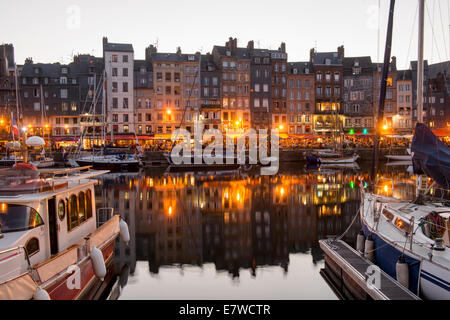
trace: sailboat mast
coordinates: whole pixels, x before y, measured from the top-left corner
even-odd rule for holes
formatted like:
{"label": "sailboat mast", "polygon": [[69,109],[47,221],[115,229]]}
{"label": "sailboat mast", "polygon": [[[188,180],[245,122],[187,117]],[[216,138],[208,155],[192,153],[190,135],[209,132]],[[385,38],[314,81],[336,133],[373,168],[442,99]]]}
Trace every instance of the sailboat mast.
{"label": "sailboat mast", "polygon": [[16,64],[14,65],[15,71],[14,69],[15,81],[16,100],[16,122],[18,129],[18,141],[20,144],[20,135],[19,116],[19,98],[18,81],[17,70],[17,66]]}
{"label": "sailboat mast", "polygon": [[94,89],[93,100],[93,116],[92,120],[93,122],[92,141],[92,153],[94,153],[95,147],[95,133],[96,127],[95,123],[96,109],[96,73],[94,73],[93,79],[94,77],[93,85]]}
{"label": "sailboat mast", "polygon": [[[44,102],[43,91],[43,87],[41,83],[40,88],[40,98],[41,116],[41,121],[42,137],[45,141],[45,134],[44,127],[45,123],[44,118]],[[45,153],[45,142],[43,146],[43,150]]]}
{"label": "sailboat mast", "polygon": [[424,14],[425,0],[419,0],[419,7],[418,40],[418,54],[417,77],[417,103],[418,101],[417,110],[417,118],[419,123],[423,123],[423,94],[424,72],[424,60],[423,56],[424,48]]}
{"label": "sailboat mast", "polygon": [[392,41],[393,23],[395,0],[391,0],[390,4],[388,26],[386,40],[384,60],[380,88],[380,94],[378,106],[378,111],[376,128],[376,132],[374,140],[372,159],[371,177],[373,186],[375,185],[375,180],[377,169],[378,162],[379,150],[380,133],[383,121],[384,113],[384,107],[386,95],[387,82],[390,64],[391,48]]}

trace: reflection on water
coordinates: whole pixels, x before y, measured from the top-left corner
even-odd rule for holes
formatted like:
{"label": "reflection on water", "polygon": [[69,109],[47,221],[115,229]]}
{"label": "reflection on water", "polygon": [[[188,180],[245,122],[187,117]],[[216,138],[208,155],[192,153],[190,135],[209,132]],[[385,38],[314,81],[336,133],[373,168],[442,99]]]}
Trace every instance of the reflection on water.
{"label": "reflection on water", "polygon": [[[132,174],[107,174],[100,178],[100,183],[97,187],[97,207],[113,207],[129,224],[131,240],[128,246],[118,241],[115,251],[116,270],[129,269],[129,279],[122,285],[120,298],[125,299],[330,299],[336,298],[318,272],[323,265],[323,255],[318,244],[319,239],[342,233],[354,217],[360,204],[359,181],[367,176],[367,166],[358,171],[342,169],[307,169],[299,166],[281,168],[279,174],[272,176],[260,176],[237,171],[223,172],[205,172],[170,174],[160,172]],[[414,193],[414,186],[405,167],[381,167],[378,178],[385,177],[380,192],[402,198],[410,198]],[[352,242],[360,228],[355,224],[346,236]]]}

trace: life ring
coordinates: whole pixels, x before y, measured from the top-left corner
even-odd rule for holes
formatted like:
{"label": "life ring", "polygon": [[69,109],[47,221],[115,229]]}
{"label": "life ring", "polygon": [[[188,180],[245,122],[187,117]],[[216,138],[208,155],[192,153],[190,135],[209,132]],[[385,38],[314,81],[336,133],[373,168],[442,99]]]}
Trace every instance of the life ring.
{"label": "life ring", "polygon": [[17,163],[13,165],[12,169],[19,170],[25,169],[30,170],[38,171],[37,167],[30,163]]}

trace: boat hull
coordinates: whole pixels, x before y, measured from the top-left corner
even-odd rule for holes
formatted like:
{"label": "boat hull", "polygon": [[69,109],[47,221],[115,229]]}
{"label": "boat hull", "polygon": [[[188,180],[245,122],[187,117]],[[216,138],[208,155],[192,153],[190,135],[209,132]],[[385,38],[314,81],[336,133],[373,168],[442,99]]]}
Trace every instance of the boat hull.
{"label": "boat hull", "polygon": [[116,163],[101,162],[85,160],[75,160],[79,166],[91,166],[96,170],[100,170],[121,171],[125,170],[128,171],[135,171],[139,170],[139,163],[138,161],[134,162]]}
{"label": "boat hull", "polygon": [[[102,281],[95,276],[93,266],[91,259],[82,260],[78,265],[80,272],[80,288],[70,289],[68,285],[69,278],[71,275],[66,273],[61,276],[55,281],[48,285],[43,287],[48,293],[52,301],[53,300],[77,300],[86,299],[96,294],[95,289],[100,287]],[[101,249],[107,270],[107,277],[111,276],[113,264],[115,238],[110,241]]]}
{"label": "boat hull", "polygon": [[361,221],[362,229],[366,237],[370,234],[374,240],[375,263],[385,272],[396,280],[396,264],[399,256],[403,254],[409,266],[409,290],[414,293],[423,297],[429,300],[450,300],[450,284],[447,279],[450,279],[450,271],[428,261],[427,261],[407,250],[402,250],[404,243],[400,244],[402,246],[397,246],[386,240],[374,230],[369,225],[361,213]]}
{"label": "boat hull", "polygon": [[356,162],[359,157],[358,155],[354,155],[352,156],[346,157],[328,158],[319,158],[320,163],[329,164],[335,164],[352,163]]}

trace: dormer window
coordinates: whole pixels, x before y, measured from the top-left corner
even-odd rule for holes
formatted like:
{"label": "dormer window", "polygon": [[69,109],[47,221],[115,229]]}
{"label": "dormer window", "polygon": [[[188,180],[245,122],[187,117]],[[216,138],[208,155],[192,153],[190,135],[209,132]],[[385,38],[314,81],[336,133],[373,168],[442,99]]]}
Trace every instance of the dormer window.
{"label": "dormer window", "polygon": [[305,70],[305,74],[309,74],[309,68],[306,68]]}
{"label": "dormer window", "polygon": [[226,52],[226,56],[231,56],[231,51],[227,50]]}
{"label": "dormer window", "polygon": [[331,59],[326,58],[328,59],[325,60],[325,64],[328,65],[332,64],[331,63]]}
{"label": "dormer window", "polygon": [[293,70],[293,74],[297,74],[298,72],[297,68],[294,68]]}
{"label": "dormer window", "polygon": [[67,68],[63,67],[65,68],[61,68],[61,73],[63,74],[67,74],[68,71]]}
{"label": "dormer window", "polygon": [[34,72],[35,74],[39,74],[39,68],[34,68]]}
{"label": "dormer window", "polygon": [[354,65],[356,67],[360,66],[359,65],[359,61],[357,60],[355,60]]}
{"label": "dormer window", "polygon": [[194,61],[194,56],[192,55],[190,56],[188,56],[188,60],[190,61]]}

